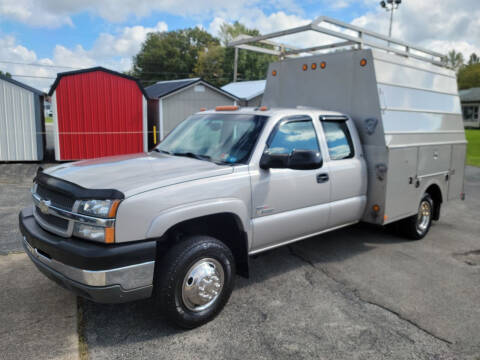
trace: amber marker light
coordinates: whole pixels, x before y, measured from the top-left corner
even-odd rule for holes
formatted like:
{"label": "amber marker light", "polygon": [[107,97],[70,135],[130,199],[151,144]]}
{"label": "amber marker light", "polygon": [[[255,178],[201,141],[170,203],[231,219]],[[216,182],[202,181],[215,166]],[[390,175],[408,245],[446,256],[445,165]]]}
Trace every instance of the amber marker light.
{"label": "amber marker light", "polygon": [[308,65],[307,64],[303,64],[302,68],[304,72],[305,71],[308,69]]}
{"label": "amber marker light", "polygon": [[272,71],[272,76],[276,76],[277,75],[277,71],[275,70]]}
{"label": "amber marker light", "polygon": [[201,108],[200,109],[201,112],[206,111],[206,108],[203,107]]}
{"label": "amber marker light", "polygon": [[324,61],[323,60],[320,64],[321,69],[325,69],[326,65],[326,62]]}
{"label": "amber marker light", "polygon": [[317,64],[316,63],[312,63],[311,66],[311,68],[312,70],[316,70],[317,66]]}
{"label": "amber marker light", "polygon": [[266,106],[262,106],[258,109],[261,111],[267,111],[268,109],[268,107]]}
{"label": "amber marker light", "polygon": [[229,105],[225,106],[218,106],[214,109],[217,111],[234,111],[239,109],[239,107],[234,105]]}
{"label": "amber marker light", "polygon": [[108,215],[109,218],[114,218],[116,215],[118,207],[120,203],[120,200],[114,200],[110,208]]}
{"label": "amber marker light", "polygon": [[109,228],[105,228],[105,243],[106,243],[110,244],[115,242],[115,231],[114,227],[107,227]]}
{"label": "amber marker light", "polygon": [[363,58],[362,60],[361,58],[360,64],[362,67],[366,66],[367,62],[367,60]]}
{"label": "amber marker light", "polygon": [[380,210],[380,206],[376,204],[372,206],[372,208],[374,212],[379,212]]}

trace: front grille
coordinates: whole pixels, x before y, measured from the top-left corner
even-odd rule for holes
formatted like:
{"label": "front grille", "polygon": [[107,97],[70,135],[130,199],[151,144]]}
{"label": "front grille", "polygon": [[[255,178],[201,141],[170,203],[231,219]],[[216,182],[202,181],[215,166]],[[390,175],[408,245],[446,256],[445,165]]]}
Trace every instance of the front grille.
{"label": "front grille", "polygon": [[65,219],[49,214],[46,214],[42,213],[37,207],[36,211],[37,215],[45,222],[50,225],[55,227],[63,231],[67,231],[69,223],[69,221]]}
{"label": "front grille", "polygon": [[38,185],[36,193],[43,199],[51,201],[52,205],[65,210],[71,211],[74,205],[75,200],[68,197],[58,192],[53,191],[39,184]]}

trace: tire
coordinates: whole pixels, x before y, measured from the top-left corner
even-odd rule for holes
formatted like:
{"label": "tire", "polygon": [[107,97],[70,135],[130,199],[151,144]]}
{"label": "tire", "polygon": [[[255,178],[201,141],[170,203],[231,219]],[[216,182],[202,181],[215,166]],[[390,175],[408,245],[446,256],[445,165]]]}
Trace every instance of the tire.
{"label": "tire", "polygon": [[155,301],[158,308],[169,322],[179,327],[190,329],[200,326],[210,321],[218,315],[228,301],[234,287],[235,273],[235,261],[230,249],[223,243],[216,239],[208,236],[188,236],[172,247],[168,251],[162,258],[156,268],[155,283]]}
{"label": "tire", "polygon": [[434,203],[431,197],[428,193],[425,193],[422,198],[419,205],[419,209],[418,213],[404,220],[400,224],[401,228],[403,232],[406,237],[412,240],[420,240],[426,236],[431,226],[434,208]]}

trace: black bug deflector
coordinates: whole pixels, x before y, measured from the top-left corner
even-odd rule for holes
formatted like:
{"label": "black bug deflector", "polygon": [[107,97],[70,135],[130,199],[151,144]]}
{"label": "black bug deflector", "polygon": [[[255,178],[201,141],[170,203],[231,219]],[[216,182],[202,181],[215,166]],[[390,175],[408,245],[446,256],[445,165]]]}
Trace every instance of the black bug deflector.
{"label": "black bug deflector", "polygon": [[34,179],[35,182],[49,189],[63,194],[76,200],[89,199],[96,199],[100,200],[107,199],[117,199],[121,200],[125,198],[123,193],[115,189],[88,189],[68,181],[49,175],[44,173],[42,168],[40,166]]}

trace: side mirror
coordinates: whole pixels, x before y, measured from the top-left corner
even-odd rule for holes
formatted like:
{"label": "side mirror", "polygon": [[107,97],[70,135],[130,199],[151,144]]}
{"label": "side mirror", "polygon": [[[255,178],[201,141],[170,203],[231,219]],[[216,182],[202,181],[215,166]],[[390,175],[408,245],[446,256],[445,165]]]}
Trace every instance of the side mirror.
{"label": "side mirror", "polygon": [[294,150],[290,155],[286,154],[271,154],[267,152],[264,153],[260,161],[260,166],[262,169],[277,168],[288,168],[298,170],[304,170],[317,169],[323,166],[323,160],[320,153],[315,151],[305,150]]}
{"label": "side mirror", "polygon": [[288,164],[289,156],[288,154],[272,154],[268,152],[264,152],[260,160],[260,168],[264,169],[277,168],[288,168]]}

